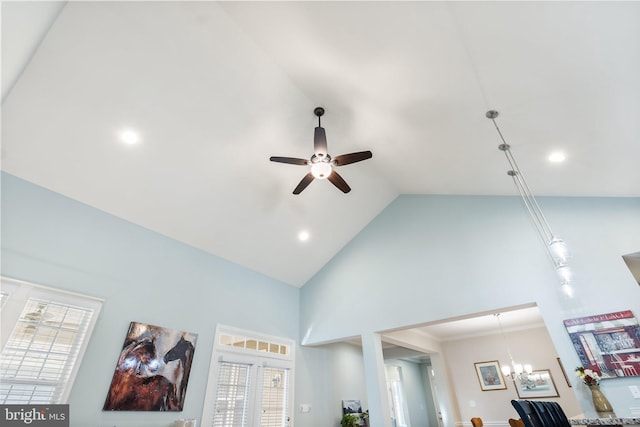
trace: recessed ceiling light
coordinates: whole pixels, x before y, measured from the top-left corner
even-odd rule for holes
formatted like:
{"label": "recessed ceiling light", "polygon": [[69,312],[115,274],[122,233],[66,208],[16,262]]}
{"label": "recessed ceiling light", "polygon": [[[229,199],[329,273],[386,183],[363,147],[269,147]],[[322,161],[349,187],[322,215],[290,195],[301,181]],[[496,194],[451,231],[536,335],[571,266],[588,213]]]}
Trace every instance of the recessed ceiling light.
{"label": "recessed ceiling light", "polygon": [[132,130],[128,129],[121,132],[120,137],[123,142],[130,145],[134,145],[140,141],[140,137],[138,133]]}
{"label": "recessed ceiling light", "polygon": [[308,231],[304,231],[304,230],[298,233],[298,239],[301,241],[307,241],[310,237],[310,235]]}
{"label": "recessed ceiling light", "polygon": [[548,160],[553,163],[560,163],[565,161],[566,157],[566,156],[563,152],[557,151],[553,152],[549,155]]}

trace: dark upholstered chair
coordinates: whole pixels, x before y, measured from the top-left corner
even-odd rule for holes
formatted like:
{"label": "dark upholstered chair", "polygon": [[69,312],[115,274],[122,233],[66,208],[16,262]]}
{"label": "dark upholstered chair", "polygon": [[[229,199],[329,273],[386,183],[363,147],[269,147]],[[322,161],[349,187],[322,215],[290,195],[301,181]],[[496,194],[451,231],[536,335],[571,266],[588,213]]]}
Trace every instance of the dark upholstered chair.
{"label": "dark upholstered chair", "polygon": [[549,402],[537,401],[531,401],[530,403],[545,427],[557,427],[556,420],[554,416],[550,411],[549,413],[549,408],[547,404],[545,404]]}
{"label": "dark upholstered chair", "polygon": [[550,402],[541,402],[547,407],[547,411],[551,414],[553,419],[554,419],[554,423],[556,427],[571,427],[568,418],[565,413],[561,407],[557,402],[553,402],[549,401]]}
{"label": "dark upholstered chair", "polygon": [[549,427],[544,425],[538,414],[535,410],[533,406],[530,401],[522,400],[512,400],[511,402],[513,407],[515,408],[526,427]]}
{"label": "dark upholstered chair", "polygon": [[[518,400],[512,400],[511,403],[521,417],[524,427],[571,427],[565,413],[557,402],[536,401]],[[510,419],[511,427],[517,427],[512,424]]]}

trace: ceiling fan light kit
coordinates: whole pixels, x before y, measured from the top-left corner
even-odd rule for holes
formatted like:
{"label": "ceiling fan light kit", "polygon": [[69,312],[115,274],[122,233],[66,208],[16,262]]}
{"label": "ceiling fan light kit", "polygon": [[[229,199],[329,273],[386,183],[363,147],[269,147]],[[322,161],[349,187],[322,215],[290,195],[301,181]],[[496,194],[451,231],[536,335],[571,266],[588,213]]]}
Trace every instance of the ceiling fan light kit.
{"label": "ceiling fan light kit", "polygon": [[288,157],[274,156],[270,157],[270,161],[288,164],[309,166],[309,172],[303,177],[294,190],[293,194],[298,195],[315,179],[326,179],[333,184],[344,193],[349,193],[351,189],[344,179],[335,171],[335,167],[337,167],[361,161],[372,158],[372,151],[363,151],[340,155],[333,158],[328,154],[325,129],[321,125],[321,118],[324,114],[325,110],[321,107],[316,107],[313,112],[318,118],[318,125],[314,131],[314,153],[309,160]]}

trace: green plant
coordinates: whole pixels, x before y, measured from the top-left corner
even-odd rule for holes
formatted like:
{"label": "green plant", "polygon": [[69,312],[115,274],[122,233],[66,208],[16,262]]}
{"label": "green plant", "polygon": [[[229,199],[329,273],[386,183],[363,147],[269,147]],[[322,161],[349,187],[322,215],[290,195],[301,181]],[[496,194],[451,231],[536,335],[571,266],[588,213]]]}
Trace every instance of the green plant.
{"label": "green plant", "polygon": [[364,425],[367,426],[369,425],[369,411],[368,409],[362,413],[361,416],[362,420],[364,421]]}
{"label": "green plant", "polygon": [[358,421],[358,417],[352,414],[344,414],[342,417],[341,422],[341,426],[344,427],[359,427]]}

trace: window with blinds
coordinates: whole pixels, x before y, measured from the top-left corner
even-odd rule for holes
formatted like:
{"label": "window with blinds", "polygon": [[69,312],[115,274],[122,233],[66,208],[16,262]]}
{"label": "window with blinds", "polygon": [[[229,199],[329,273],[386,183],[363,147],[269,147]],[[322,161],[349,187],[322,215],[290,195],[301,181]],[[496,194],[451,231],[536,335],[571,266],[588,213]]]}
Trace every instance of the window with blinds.
{"label": "window with blinds", "polygon": [[247,425],[247,408],[250,379],[250,365],[235,363],[221,363],[219,367],[218,386],[215,402],[215,410],[213,426],[218,427],[234,426],[243,427]]}
{"label": "window with blinds", "polygon": [[223,427],[287,427],[291,425],[291,409],[289,403],[292,398],[292,389],[294,358],[292,340],[269,336],[218,325],[209,377],[202,420],[202,426]]}
{"label": "window with blinds", "polygon": [[90,331],[93,325],[99,307],[94,299],[89,299],[84,307],[77,303],[84,299],[76,295],[71,296],[57,291],[20,283],[9,283],[8,279],[3,279],[2,286],[11,290],[6,297],[6,304],[2,309],[3,334],[11,326],[11,331],[3,341],[2,351],[0,355],[0,404],[37,404],[62,403],[66,400]]}
{"label": "window with blinds", "polygon": [[287,397],[288,383],[288,369],[264,368],[263,375],[262,393],[261,416],[260,427],[279,427],[288,425],[288,401]]}

